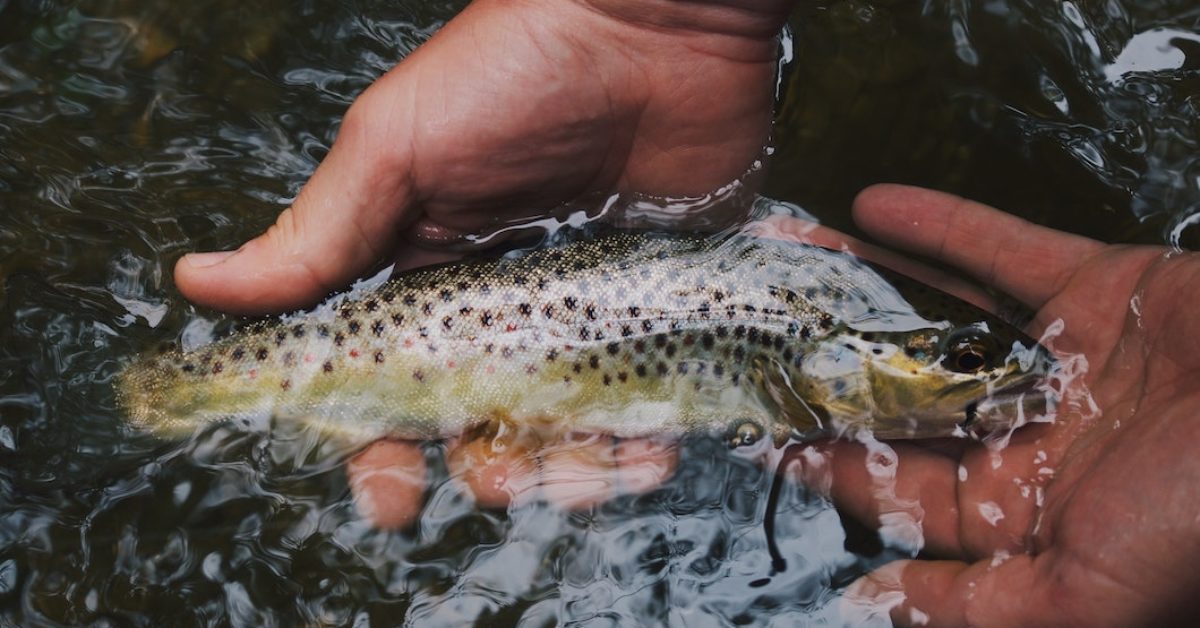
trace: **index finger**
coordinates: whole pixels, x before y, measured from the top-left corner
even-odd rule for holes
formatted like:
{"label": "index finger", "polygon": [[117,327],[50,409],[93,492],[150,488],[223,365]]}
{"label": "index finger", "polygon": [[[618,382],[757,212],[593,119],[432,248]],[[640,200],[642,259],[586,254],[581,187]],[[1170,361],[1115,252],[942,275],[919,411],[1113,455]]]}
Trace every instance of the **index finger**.
{"label": "index finger", "polygon": [[952,264],[1034,308],[1039,308],[1061,289],[1083,262],[1102,248],[1103,243],[1037,225],[978,203],[940,192],[899,185],[879,185],[863,190],[855,200],[853,210],[856,223],[872,236],[922,255]]}

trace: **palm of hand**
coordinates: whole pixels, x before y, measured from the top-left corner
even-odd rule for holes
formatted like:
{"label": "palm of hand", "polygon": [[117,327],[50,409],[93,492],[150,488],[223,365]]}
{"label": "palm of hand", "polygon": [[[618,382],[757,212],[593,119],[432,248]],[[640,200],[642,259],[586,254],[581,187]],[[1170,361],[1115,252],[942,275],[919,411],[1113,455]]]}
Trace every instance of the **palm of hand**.
{"label": "palm of hand", "polygon": [[[1057,321],[1064,323],[1054,345],[1061,353],[1083,355],[1087,364],[1076,363],[1077,381],[1065,383],[1064,401],[1054,424],[1030,426],[1013,434],[1007,448],[969,448],[957,461],[911,444],[896,444],[895,501],[863,495],[862,455],[849,445],[834,445],[833,497],[863,519],[885,521],[887,512],[917,503],[926,551],[954,561],[899,561],[869,576],[850,594],[879,600],[883,592],[901,590],[906,600],[891,610],[898,624],[929,617],[935,625],[1126,624],[1178,618],[1197,584],[1193,566],[1197,550],[1195,488],[1200,482],[1200,464],[1190,452],[1200,433],[1195,415],[1200,406],[1196,307],[1200,304],[1200,262],[1193,253],[1165,257],[1163,249],[1114,247],[1043,230],[941,195],[892,189],[859,202],[867,230],[907,239],[910,247],[957,264],[1039,309],[1032,330],[1039,334]],[[897,227],[920,211],[929,225],[946,224],[943,233],[901,235]],[[958,242],[980,243],[969,250]]]}

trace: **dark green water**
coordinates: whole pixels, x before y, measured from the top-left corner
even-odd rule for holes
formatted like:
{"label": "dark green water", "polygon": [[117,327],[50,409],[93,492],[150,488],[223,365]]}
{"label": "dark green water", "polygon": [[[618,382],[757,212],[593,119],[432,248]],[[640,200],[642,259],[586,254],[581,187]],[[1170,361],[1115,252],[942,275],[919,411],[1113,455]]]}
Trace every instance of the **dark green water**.
{"label": "dark green water", "polygon": [[[837,621],[834,600],[845,583],[898,553],[844,524],[827,504],[788,484],[780,494],[775,536],[789,569],[754,588],[772,570],[762,523],[771,477],[758,463],[703,438],[687,442],[678,474],[661,489],[574,514],[535,504],[503,512],[479,510],[429,450],[435,471],[426,508],[416,528],[403,533],[374,531],[353,512],[341,459],[299,442],[216,429],[186,443],[163,443],[128,429],[115,411],[109,382],[122,359],[152,341],[205,336],[228,320],[190,307],[171,286],[170,267],[184,251],[233,247],[268,225],[312,172],[334,137],[337,121],[353,96],[437,29],[462,5],[412,2],[170,2],[0,0],[0,620],[20,625],[511,625],[748,624]],[[1056,227],[1113,241],[1195,243],[1197,234],[1181,227],[1200,207],[1197,115],[1200,105],[1200,8],[1186,2],[881,2],[811,2],[793,19],[796,61],[788,66],[768,194],[800,205],[834,226],[844,226],[848,199],[868,182],[901,181],[953,190]]]}

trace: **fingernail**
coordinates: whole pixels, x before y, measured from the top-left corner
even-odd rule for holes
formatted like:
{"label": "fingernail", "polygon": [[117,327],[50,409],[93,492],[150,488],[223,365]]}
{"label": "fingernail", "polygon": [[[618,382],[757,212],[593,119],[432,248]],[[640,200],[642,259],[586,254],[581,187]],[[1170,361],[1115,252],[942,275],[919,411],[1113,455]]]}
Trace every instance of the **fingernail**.
{"label": "fingernail", "polygon": [[194,268],[205,268],[217,265],[233,255],[234,251],[222,251],[218,252],[196,253],[186,255],[183,259],[188,265]]}

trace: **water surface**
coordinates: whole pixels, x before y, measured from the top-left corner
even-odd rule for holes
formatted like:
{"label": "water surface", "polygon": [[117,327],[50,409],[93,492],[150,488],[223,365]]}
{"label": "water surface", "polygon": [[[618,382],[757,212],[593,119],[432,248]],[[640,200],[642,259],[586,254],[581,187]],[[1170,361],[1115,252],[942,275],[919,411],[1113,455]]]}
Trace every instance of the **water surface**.
{"label": "water surface", "polygon": [[[729,451],[716,439],[686,440],[678,474],[660,489],[571,514],[537,502],[507,512],[478,509],[458,482],[449,481],[436,443],[427,451],[434,470],[427,506],[414,530],[390,533],[369,528],[352,509],[342,459],[308,443],[214,428],[185,443],[160,441],[125,427],[113,406],[110,380],[124,358],[159,340],[202,340],[232,321],[186,304],[171,283],[170,266],[186,251],[232,247],[266,227],[296,193],[331,145],[339,118],[357,93],[436,30],[463,3],[207,0],[191,2],[0,0],[0,618],[21,625],[506,625],[751,624],[837,621],[835,599],[847,582],[904,551],[887,548],[800,487],[784,483],[778,498],[775,538],[789,568],[773,576],[763,523],[772,476],[752,454]],[[897,180],[961,192],[1046,224],[1111,241],[1196,243],[1200,92],[1200,9],[1187,2],[825,1],[806,4],[793,19],[795,61],[787,67],[768,194],[806,209],[831,225],[846,227],[847,201],[866,183]]]}

